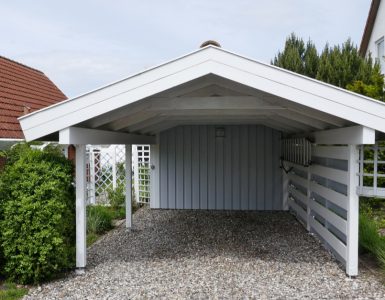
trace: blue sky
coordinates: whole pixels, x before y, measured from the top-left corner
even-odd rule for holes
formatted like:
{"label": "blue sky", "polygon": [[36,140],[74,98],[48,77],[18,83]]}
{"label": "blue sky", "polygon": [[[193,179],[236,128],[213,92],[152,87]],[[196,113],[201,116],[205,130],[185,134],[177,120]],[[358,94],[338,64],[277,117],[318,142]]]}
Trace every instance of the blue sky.
{"label": "blue sky", "polygon": [[220,42],[224,48],[268,63],[282,46],[287,36],[292,32],[306,39],[311,38],[320,49],[328,42],[331,44],[340,43],[351,37],[354,43],[359,45],[371,0],[290,0],[231,0],[211,0],[183,1],[173,0],[143,1],[116,0],[112,1],[86,0],[47,1],[39,0],[30,1],[15,0],[1,2],[0,35],[0,55],[19,61],[43,71],[60,87],[67,96],[72,97],[128,76],[134,73],[197,49],[202,42],[208,39],[214,39]]}

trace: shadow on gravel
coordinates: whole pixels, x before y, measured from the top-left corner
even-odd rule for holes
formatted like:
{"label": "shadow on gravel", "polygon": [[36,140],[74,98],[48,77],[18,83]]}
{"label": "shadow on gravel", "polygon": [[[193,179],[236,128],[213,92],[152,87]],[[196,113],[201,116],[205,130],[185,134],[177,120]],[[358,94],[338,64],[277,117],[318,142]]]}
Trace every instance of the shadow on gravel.
{"label": "shadow on gravel", "polygon": [[93,246],[89,252],[89,267],[95,266],[106,261],[150,261],[172,259],[194,259],[205,258],[226,257],[237,260],[250,260],[277,261],[287,263],[316,263],[321,261],[330,260],[330,256],[314,238],[308,234],[301,224],[290,214],[286,212],[237,212],[215,211],[196,211],[158,210],[142,209],[134,215],[134,230],[130,231],[120,228],[107,235],[103,240]]}

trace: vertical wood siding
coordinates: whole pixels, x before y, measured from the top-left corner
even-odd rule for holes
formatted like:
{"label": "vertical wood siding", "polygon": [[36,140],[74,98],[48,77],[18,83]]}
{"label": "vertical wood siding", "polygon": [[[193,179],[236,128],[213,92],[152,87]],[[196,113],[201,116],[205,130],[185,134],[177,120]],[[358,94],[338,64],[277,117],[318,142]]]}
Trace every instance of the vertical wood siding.
{"label": "vertical wood siding", "polygon": [[251,125],[237,125],[222,126],[225,130],[225,138],[215,137],[216,126],[202,126],[181,126],[162,132],[160,136],[160,208],[175,209],[205,209],[228,210],[282,210],[282,174],[279,164],[281,149],[281,136],[279,132],[263,126]]}

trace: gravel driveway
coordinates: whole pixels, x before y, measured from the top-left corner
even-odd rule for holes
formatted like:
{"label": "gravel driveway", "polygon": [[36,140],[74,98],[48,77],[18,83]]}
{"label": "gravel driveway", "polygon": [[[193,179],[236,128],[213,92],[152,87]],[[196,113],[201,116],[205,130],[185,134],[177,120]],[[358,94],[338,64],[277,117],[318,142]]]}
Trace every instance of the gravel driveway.
{"label": "gravel driveway", "polygon": [[172,299],[191,298],[196,299],[219,298],[233,299],[244,298],[271,299],[334,299],[338,298],[385,299],[385,288],[369,271],[361,268],[360,276],[353,280],[347,278],[343,270],[312,236],[288,213],[217,212],[199,211],[169,211],[142,209],[134,215],[135,230],[129,232],[120,227],[108,234],[89,249],[87,274],[81,276],[69,275],[65,278],[32,289],[25,299],[138,299],[155,298]]}

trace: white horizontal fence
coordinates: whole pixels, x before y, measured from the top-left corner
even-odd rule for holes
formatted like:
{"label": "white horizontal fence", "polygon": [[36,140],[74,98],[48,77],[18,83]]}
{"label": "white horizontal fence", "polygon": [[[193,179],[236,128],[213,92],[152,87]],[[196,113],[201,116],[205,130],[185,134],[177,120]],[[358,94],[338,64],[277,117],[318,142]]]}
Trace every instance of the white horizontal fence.
{"label": "white horizontal fence", "polygon": [[[358,157],[353,156],[358,152],[354,146],[312,146],[312,164],[308,167],[285,161],[283,166],[289,170],[288,176],[288,203],[289,207],[310,232],[316,233],[324,243],[346,267],[347,274],[353,276],[357,275],[358,243],[354,234],[358,237],[358,198],[355,192],[357,175],[354,168],[358,165]],[[356,203],[357,207],[352,207],[352,201]],[[353,172],[349,172],[351,168]]]}

